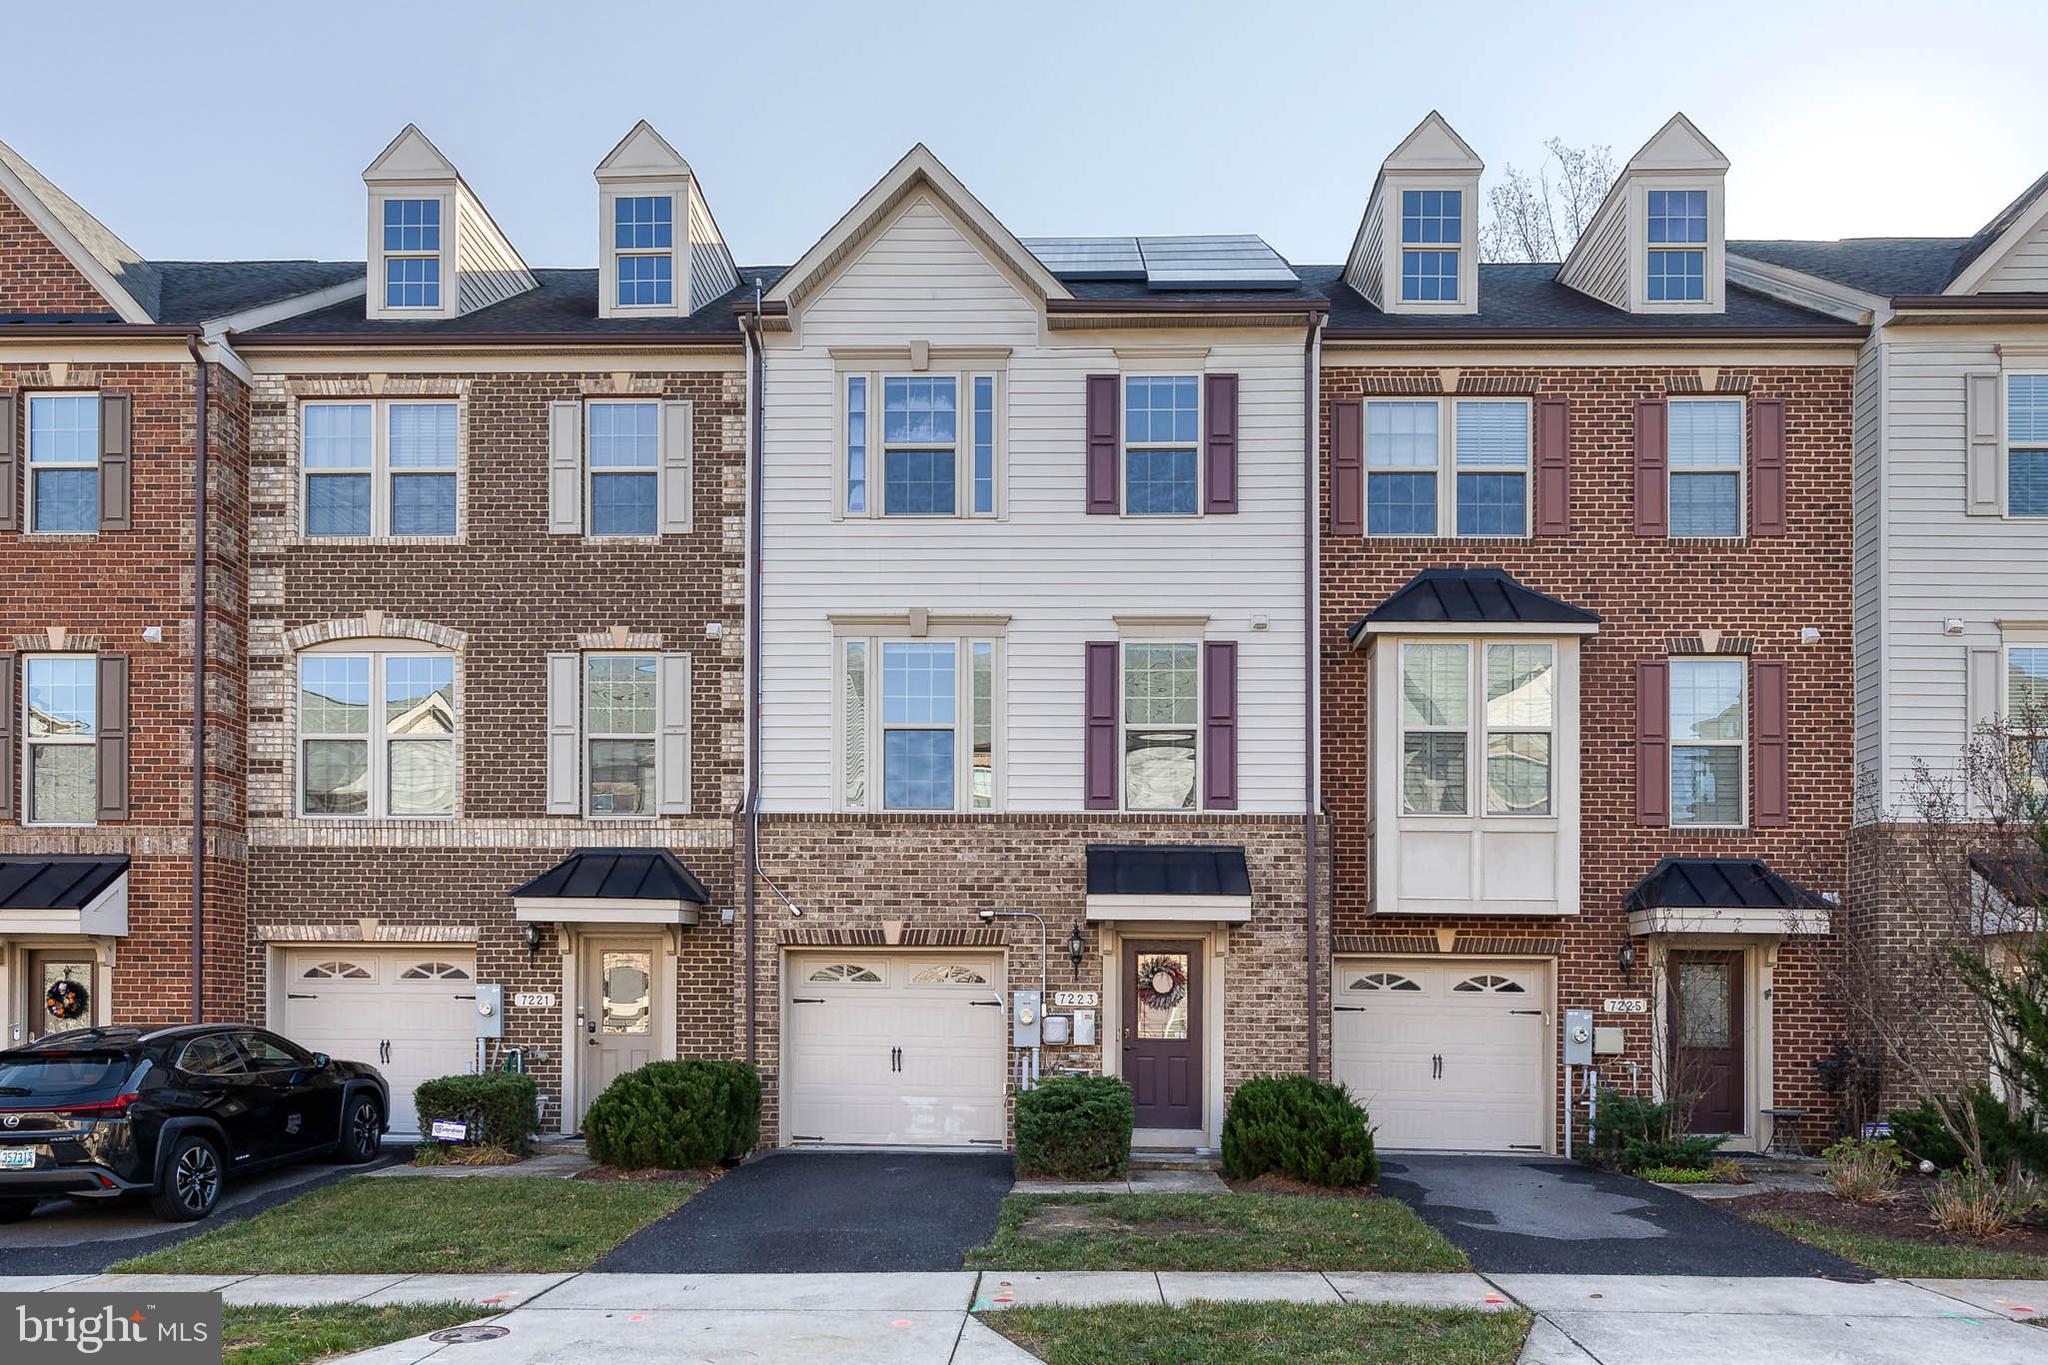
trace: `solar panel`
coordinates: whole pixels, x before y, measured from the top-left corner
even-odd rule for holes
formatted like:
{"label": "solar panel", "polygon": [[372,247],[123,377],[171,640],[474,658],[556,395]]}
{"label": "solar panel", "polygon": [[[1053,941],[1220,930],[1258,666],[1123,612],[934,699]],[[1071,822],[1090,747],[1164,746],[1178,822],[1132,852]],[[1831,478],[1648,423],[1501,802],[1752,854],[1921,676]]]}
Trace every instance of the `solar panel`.
{"label": "solar panel", "polygon": [[1142,280],[1146,278],[1146,266],[1136,239],[1129,237],[1102,237],[1098,238],[1024,238],[1024,245],[1055,275],[1065,279],[1088,280]]}
{"label": "solar panel", "polygon": [[1154,289],[1208,288],[1213,289],[1254,289],[1289,288],[1299,284],[1299,278],[1278,253],[1256,235],[1182,237],[1148,237],[1136,239],[1149,286]]}

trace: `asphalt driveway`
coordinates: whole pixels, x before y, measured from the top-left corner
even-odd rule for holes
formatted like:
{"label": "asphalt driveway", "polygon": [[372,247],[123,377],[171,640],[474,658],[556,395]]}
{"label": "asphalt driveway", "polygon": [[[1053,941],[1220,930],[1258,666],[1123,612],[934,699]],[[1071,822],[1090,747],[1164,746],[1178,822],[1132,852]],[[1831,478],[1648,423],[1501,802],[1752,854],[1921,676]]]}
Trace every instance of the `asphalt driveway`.
{"label": "asphalt driveway", "polygon": [[1009,1153],[826,1152],[782,1150],[741,1165],[663,1219],[641,1230],[603,1257],[592,1269],[603,1272],[740,1273],[958,1271],[965,1252],[992,1237],[1000,1208],[1013,1183],[1013,1163]]}
{"label": "asphalt driveway", "polygon": [[1706,1202],[1632,1178],[1556,1158],[1392,1153],[1383,1156],[1382,1193],[1401,1199],[1462,1250],[1481,1273],[1597,1275],[1660,1274],[1755,1277],[1812,1276],[1862,1282],[1873,1278],[1868,1271]]}

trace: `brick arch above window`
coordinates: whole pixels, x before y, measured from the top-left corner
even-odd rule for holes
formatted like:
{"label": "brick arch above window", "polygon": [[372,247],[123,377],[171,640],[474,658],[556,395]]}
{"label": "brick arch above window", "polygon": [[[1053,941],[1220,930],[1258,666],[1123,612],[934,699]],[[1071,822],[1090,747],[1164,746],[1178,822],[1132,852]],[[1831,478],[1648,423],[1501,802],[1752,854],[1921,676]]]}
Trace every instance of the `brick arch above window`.
{"label": "brick arch above window", "polygon": [[432,622],[387,615],[380,612],[367,612],[358,616],[311,623],[285,632],[283,642],[287,651],[295,653],[321,645],[346,640],[400,640],[417,642],[459,653],[466,648],[466,632]]}

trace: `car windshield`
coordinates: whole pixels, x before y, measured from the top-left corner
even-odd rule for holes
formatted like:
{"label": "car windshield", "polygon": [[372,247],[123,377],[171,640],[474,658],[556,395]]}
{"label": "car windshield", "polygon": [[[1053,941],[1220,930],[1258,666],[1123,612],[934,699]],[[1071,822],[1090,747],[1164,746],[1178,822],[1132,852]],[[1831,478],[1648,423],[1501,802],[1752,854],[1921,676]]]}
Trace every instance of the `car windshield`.
{"label": "car windshield", "polygon": [[24,1101],[75,1099],[89,1097],[119,1085],[131,1068],[130,1060],[122,1054],[105,1052],[39,1054],[23,1053],[0,1055],[0,1109],[24,1108]]}

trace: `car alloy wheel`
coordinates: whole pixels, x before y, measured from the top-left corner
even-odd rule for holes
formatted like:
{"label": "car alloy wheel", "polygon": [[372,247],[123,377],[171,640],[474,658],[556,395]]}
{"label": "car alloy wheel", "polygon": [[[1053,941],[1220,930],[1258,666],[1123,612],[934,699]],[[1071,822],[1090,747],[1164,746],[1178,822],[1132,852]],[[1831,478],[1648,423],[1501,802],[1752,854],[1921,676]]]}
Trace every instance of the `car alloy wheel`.
{"label": "car alloy wheel", "polygon": [[186,1209],[198,1213],[211,1208],[219,1193],[221,1178],[219,1161],[210,1145],[194,1142],[178,1155],[173,1173],[173,1190],[178,1203]]}
{"label": "car alloy wheel", "polygon": [[365,1099],[351,1107],[348,1131],[349,1151],[359,1160],[367,1161],[376,1154],[378,1145],[379,1109],[373,1101]]}

